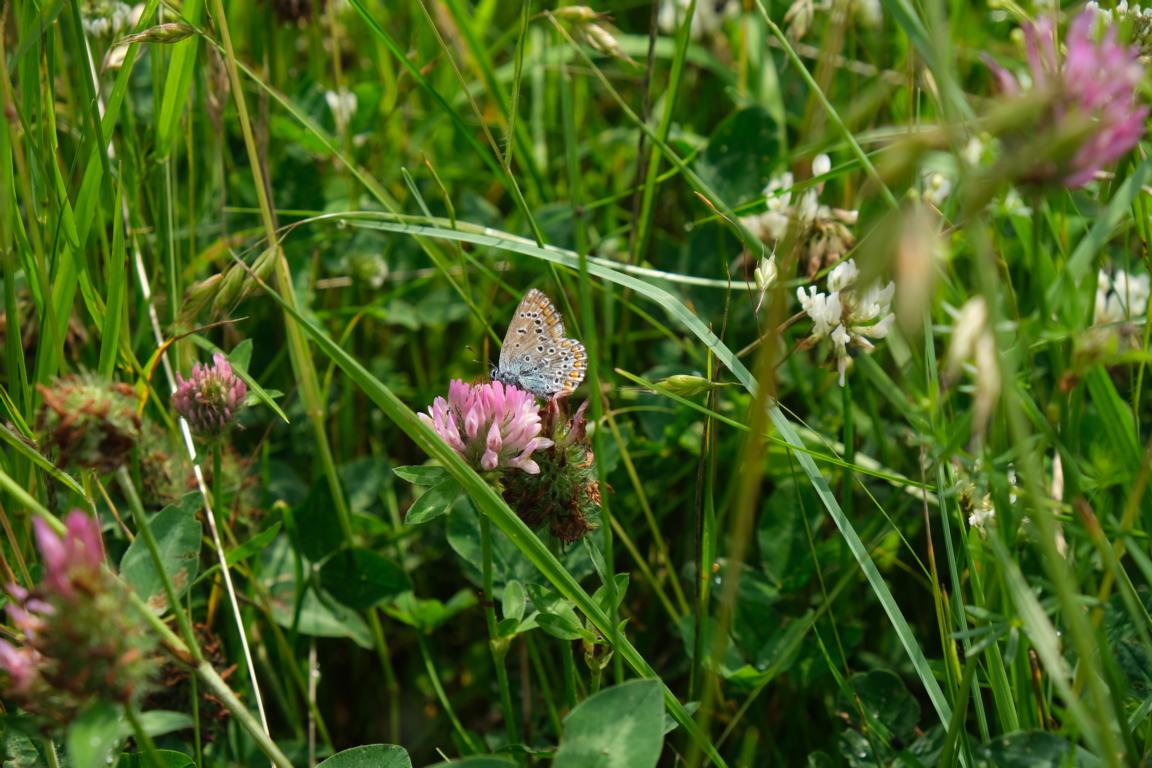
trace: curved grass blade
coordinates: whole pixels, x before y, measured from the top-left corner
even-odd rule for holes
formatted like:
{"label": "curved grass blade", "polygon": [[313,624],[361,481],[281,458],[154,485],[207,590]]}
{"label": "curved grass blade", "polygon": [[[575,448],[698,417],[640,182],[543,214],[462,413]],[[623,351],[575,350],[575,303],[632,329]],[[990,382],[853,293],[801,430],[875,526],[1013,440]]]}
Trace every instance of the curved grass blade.
{"label": "curved grass blade", "polygon": [[[769,405],[769,416],[779,433],[794,451],[801,468],[843,537],[894,628],[943,726],[948,727],[952,710],[912,629],[859,536],[837,501],[833,492],[786,415],[774,403]],[[753,394],[758,388],[758,383],[752,373],[714,333],[673,294],[622,272],[602,260],[587,259],[587,270],[591,274],[630,289],[658,304],[678,323],[707,346],[721,363]],[[350,224],[421,237],[430,237],[466,242],[521,254],[577,270],[580,265],[579,257],[571,251],[550,246],[538,246],[528,240],[486,228],[458,224],[455,230],[433,225],[340,217]]]}
{"label": "curved grass blade", "polygon": [[[617,639],[615,650],[638,675],[645,678],[661,679],[640,653],[613,625],[609,616],[552,554],[545,545],[508,506],[504,500],[427,425],[385,385],[338,345],[319,327],[280,297],[277,292],[253,275],[260,285],[299,325],[301,329],[384,413],[387,417],[431,457],[437,460],[462,487],[479,511],[490,519],[564,597],[574,602],[605,637]],[[726,763],[677,697],[661,680],[666,705],[672,715],[715,765],[725,767]]]}

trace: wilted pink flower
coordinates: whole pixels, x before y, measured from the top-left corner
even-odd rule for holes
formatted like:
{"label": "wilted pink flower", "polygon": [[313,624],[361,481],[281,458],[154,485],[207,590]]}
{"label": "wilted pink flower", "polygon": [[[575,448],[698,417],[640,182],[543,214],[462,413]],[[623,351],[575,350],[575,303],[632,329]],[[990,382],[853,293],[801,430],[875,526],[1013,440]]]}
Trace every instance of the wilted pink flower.
{"label": "wilted pink flower", "polygon": [[154,667],[152,656],[155,641],[134,612],[124,610],[123,586],[103,567],[104,553],[98,520],[76,508],[66,516],[64,535],[58,534],[39,518],[32,521],[43,570],[43,580],[31,590],[12,583],[6,589],[10,597],[6,609],[11,625],[22,638],[20,647],[0,639],[0,679],[26,710],[49,722],[67,723],[94,698],[114,702],[127,702],[145,687]]}
{"label": "wilted pink flower", "polygon": [[140,435],[141,421],[138,411],[139,402],[133,387],[127,383],[106,381],[92,374],[76,374],[56,379],[51,386],[37,385],[43,401],[38,417],[38,428],[46,445],[56,448],[59,464],[73,464],[103,472],[113,471],[127,460]]}
{"label": "wilted pink flower", "polygon": [[193,432],[206,436],[215,436],[224,432],[232,421],[237,411],[243,406],[247,393],[247,386],[241,378],[236,376],[224,355],[215,352],[212,366],[194,363],[191,378],[186,380],[177,374],[177,389],[172,398],[173,405],[179,414],[187,420]]}
{"label": "wilted pink flower", "polygon": [[539,467],[531,457],[534,451],[552,446],[552,439],[539,437],[541,426],[539,410],[532,395],[516,387],[496,381],[483,384],[467,384],[458,380],[451,380],[447,400],[437,396],[427,414],[418,414],[422,421],[430,425],[451,447],[474,467],[488,471],[506,467],[519,469],[530,474],[539,473]]}
{"label": "wilted pink flower", "polygon": [[[1029,67],[1034,90],[1050,93],[1052,99],[1051,116],[1054,126],[1071,119],[1085,122],[1085,128],[1091,127],[1069,161],[1062,164],[1055,172],[1069,188],[1079,187],[1091,180],[1097,171],[1120,158],[1134,147],[1144,133],[1148,107],[1135,104],[1136,89],[1145,74],[1137,48],[1119,44],[1114,26],[1107,26],[1102,38],[1097,40],[1094,31],[1096,13],[1086,9],[1072,21],[1066,39],[1067,52],[1061,64],[1054,33],[1056,24],[1051,17],[1044,17],[1024,27]],[[1013,76],[994,64],[990,64],[1002,90],[1010,94],[1021,92],[1020,85]]]}
{"label": "wilted pink flower", "polygon": [[17,648],[0,638],[0,670],[7,675],[11,683],[13,691],[18,694],[23,694],[32,690],[39,677],[40,654],[30,647]]}
{"label": "wilted pink flower", "polygon": [[66,534],[60,537],[43,519],[35,518],[32,523],[44,570],[43,587],[47,592],[70,598],[75,596],[76,588],[99,578],[104,555],[99,523],[95,518],[77,509],[73,509],[66,518]]}

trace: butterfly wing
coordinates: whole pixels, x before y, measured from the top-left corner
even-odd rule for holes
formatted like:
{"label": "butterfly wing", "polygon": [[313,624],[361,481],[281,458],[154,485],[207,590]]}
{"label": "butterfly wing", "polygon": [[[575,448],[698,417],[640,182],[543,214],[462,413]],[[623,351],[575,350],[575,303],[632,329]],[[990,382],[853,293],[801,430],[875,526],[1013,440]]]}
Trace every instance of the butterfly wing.
{"label": "butterfly wing", "polygon": [[493,378],[518,386],[538,396],[547,398],[559,393],[569,394],[583,380],[587,360],[586,351],[580,342],[565,338],[565,329],[562,318],[548,297],[537,289],[531,289],[520,303],[509,325],[499,357],[499,366]]}

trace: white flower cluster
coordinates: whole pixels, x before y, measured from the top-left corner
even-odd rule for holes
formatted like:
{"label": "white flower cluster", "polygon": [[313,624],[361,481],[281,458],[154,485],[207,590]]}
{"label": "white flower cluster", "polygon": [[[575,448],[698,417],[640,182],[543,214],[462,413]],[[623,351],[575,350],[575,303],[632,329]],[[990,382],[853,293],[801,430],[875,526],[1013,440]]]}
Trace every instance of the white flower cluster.
{"label": "white flower cluster", "polygon": [[1099,325],[1143,320],[1147,313],[1150,291],[1150,279],[1148,274],[1135,275],[1119,269],[1111,274],[1103,270],[1099,270],[1095,306],[1094,322]]}
{"label": "white flower cluster", "polygon": [[[764,213],[742,219],[745,224],[763,238],[773,241],[780,241],[785,237],[789,224],[794,220],[803,226],[814,222],[821,213],[821,206],[818,200],[823,184],[813,185],[797,195],[795,205],[793,199],[794,175],[787,171],[770,180],[764,191],[767,206]],[[820,154],[812,162],[812,174],[814,178],[828,173],[832,167],[828,155]],[[822,207],[828,212],[827,206]]]}
{"label": "white flower cluster", "polygon": [[[785,13],[784,18],[787,34],[792,40],[797,40],[805,36],[811,27],[817,13],[831,13],[834,9],[834,3],[830,0],[795,0]],[[848,6],[851,14],[855,16],[861,25],[874,28],[879,26],[883,20],[883,12],[880,0],[849,0]]]}
{"label": "white flower cluster", "polygon": [[886,338],[895,318],[890,308],[896,284],[891,281],[882,288],[878,281],[864,287],[859,286],[859,271],[851,258],[837,265],[827,277],[827,292],[818,292],[814,286],[797,289],[797,296],[804,311],[814,323],[810,341],[814,342],[826,337],[830,339],[834,346],[840,385],[844,385],[846,372],[851,363],[848,347],[850,343],[870,353],[875,347],[870,340]]}
{"label": "white flower cluster", "polygon": [[1152,8],[1144,9],[1139,3],[1130,6],[1127,0],[1121,0],[1114,9],[1104,9],[1100,7],[1098,2],[1093,1],[1086,4],[1086,10],[1091,10],[1106,21],[1111,22],[1115,20],[1119,20],[1142,17],[1152,18]]}
{"label": "white flower cluster", "polygon": [[996,516],[995,511],[990,494],[985,493],[981,499],[980,503],[974,507],[972,512],[968,518],[968,522],[971,527],[977,529],[982,535],[986,533],[986,526],[994,522]]}
{"label": "white flower cluster", "polygon": [[342,87],[337,91],[325,91],[325,99],[329,108],[332,113],[337,133],[342,135],[347,128],[357,108],[357,95],[346,88]]}
{"label": "white flower cluster", "polygon": [[983,433],[1000,394],[1001,383],[998,348],[993,334],[987,305],[983,297],[977,296],[972,298],[961,308],[954,323],[951,343],[947,355],[945,370],[946,382],[954,379],[969,362],[975,381],[973,430],[978,433]]}
{"label": "white flower cluster", "polygon": [[136,9],[123,2],[97,2],[87,5],[83,14],[82,25],[85,32],[90,38],[101,39],[118,37],[124,34],[132,27],[137,13]]}
{"label": "white flower cluster", "polygon": [[1112,9],[1102,9],[1097,2],[1088,2],[1085,10],[1091,10],[1106,24],[1119,24],[1127,22],[1131,24],[1130,41],[1139,49],[1141,56],[1146,57],[1152,55],[1152,7],[1146,9],[1139,4],[1130,5],[1126,0],[1122,0]]}
{"label": "white flower cluster", "polygon": [[[798,231],[797,241],[807,258],[806,269],[812,275],[828,264],[838,261],[855,243],[854,236],[848,227],[855,224],[858,218],[858,211],[833,208],[818,201],[823,189],[823,183],[813,184],[801,192],[794,191],[795,181],[792,172],[784,172],[770,180],[764,191],[766,210],[762,213],[744,217],[739,220],[747,229],[773,248],[786,237],[790,226],[795,225]],[[812,164],[812,178],[818,178],[831,172],[831,161],[827,155],[821,154],[815,157]]]}
{"label": "white flower cluster", "polygon": [[938,210],[943,207],[952,192],[953,182],[949,176],[939,172],[928,171],[923,174],[923,190],[920,196],[924,202]]}
{"label": "white flower cluster", "polygon": [[[699,40],[713,35],[718,32],[726,20],[738,16],[740,9],[740,3],[733,0],[705,0],[696,3],[691,23],[690,35],[693,40]],[[674,34],[684,19],[691,0],[661,0],[657,21],[659,28],[667,34]]]}

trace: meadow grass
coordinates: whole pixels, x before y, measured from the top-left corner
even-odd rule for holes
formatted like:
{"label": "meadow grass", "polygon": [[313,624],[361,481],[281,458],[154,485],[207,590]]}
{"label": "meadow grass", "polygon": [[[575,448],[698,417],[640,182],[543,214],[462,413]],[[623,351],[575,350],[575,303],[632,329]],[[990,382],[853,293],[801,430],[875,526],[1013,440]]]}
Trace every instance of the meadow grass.
{"label": "meadow grass", "polygon": [[[689,766],[1142,765],[1152,753],[1152,642],[1147,365],[1149,163],[1142,143],[1108,156],[1101,125],[1144,126],[1129,98],[1081,115],[1029,60],[1053,3],[767,2],[611,3],[603,7],[478,2],[151,0],[132,8],[103,0],[12,0],[1,7],[4,121],[0,125],[3,356],[0,360],[0,552],[9,618],[0,628],[0,749],[6,766],[428,765]],[[582,386],[540,411],[571,460],[527,495],[518,469],[484,467],[445,441],[443,424],[420,418],[455,379],[485,383],[519,300],[531,286],[545,291],[588,356]],[[218,352],[220,380],[248,402],[218,429],[172,398]],[[1142,46],[1152,35],[1139,9],[1095,22]],[[1135,53],[1131,70],[1098,65],[1090,90],[1135,78],[1138,104],[1147,92]],[[540,499],[574,478],[569,518],[541,518]],[[1078,5],[1058,18],[1071,70]],[[105,557],[92,560],[91,534],[73,508],[99,520]]]}

